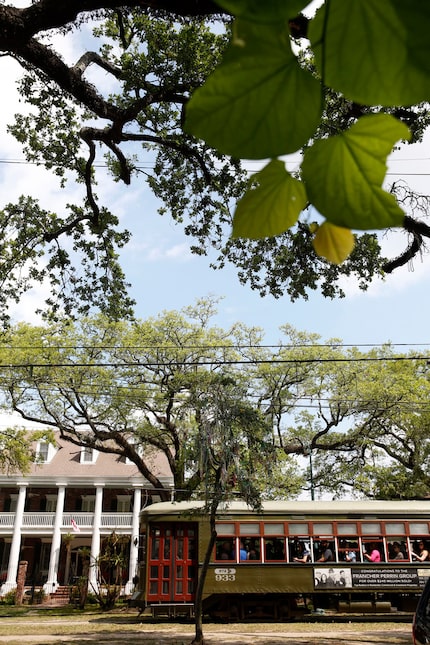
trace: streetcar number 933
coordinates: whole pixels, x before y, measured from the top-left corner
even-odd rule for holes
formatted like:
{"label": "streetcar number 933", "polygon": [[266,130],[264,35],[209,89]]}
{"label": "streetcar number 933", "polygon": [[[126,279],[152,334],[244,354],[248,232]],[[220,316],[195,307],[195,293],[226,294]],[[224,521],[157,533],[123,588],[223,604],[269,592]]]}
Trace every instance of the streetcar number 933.
{"label": "streetcar number 933", "polygon": [[216,568],[215,571],[215,580],[218,581],[234,581],[235,579],[236,569],[232,568]]}

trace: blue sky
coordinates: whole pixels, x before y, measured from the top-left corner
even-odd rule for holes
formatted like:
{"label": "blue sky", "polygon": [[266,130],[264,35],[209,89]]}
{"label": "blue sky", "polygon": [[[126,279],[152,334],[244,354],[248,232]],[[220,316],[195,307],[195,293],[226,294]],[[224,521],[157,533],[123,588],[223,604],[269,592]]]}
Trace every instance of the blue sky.
{"label": "blue sky", "polygon": [[[430,257],[415,259],[413,268],[405,267],[383,281],[379,280],[365,293],[359,291],[353,279],[345,282],[346,298],[334,301],[324,299],[317,293],[310,293],[308,301],[291,302],[287,296],[277,300],[269,296],[262,298],[248,287],[239,284],[234,267],[228,267],[221,271],[210,270],[208,258],[192,256],[187,248],[189,242],[179,226],[172,223],[166,215],[162,219],[157,213],[157,204],[142,180],[135,179],[130,187],[114,184],[107,176],[100,176],[98,193],[119,216],[124,226],[138,233],[123,253],[123,264],[128,279],[133,285],[133,295],[137,301],[138,317],[154,316],[166,309],[178,309],[191,304],[198,298],[212,295],[222,298],[216,322],[223,327],[237,321],[264,328],[268,343],[276,343],[280,337],[279,326],[287,322],[300,330],[319,333],[322,339],[339,338],[349,344],[378,344],[386,342],[409,345],[430,343],[428,324],[430,306],[427,298],[430,269]],[[20,109],[14,85],[19,69],[13,61],[0,58],[0,69],[3,80],[3,91],[7,92],[8,102],[3,102],[0,126],[0,191],[2,205],[17,198],[21,193],[39,197],[43,207],[59,211],[66,202],[81,199],[82,188],[70,184],[66,191],[60,189],[56,178],[47,171],[34,166],[3,163],[24,159],[20,148],[6,132],[6,126],[14,112]],[[403,176],[417,189],[425,192],[430,172],[430,140],[419,146],[403,148],[394,154],[390,163],[389,181]],[[38,289],[13,310],[15,320],[34,320],[34,311],[40,300],[42,292]],[[387,256],[395,255],[407,242],[401,233],[382,240]],[[74,45],[63,41],[61,50],[66,59],[77,60],[79,54]]]}

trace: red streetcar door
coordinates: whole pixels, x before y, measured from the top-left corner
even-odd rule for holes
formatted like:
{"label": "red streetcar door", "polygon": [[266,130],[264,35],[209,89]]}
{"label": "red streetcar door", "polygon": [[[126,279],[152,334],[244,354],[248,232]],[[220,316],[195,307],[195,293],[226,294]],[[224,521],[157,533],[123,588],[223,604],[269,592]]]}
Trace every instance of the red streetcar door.
{"label": "red streetcar door", "polygon": [[150,525],[149,540],[148,587],[148,601],[179,602],[183,601],[190,602],[194,600],[197,570],[196,547],[197,528],[195,524],[185,523],[159,523]]}

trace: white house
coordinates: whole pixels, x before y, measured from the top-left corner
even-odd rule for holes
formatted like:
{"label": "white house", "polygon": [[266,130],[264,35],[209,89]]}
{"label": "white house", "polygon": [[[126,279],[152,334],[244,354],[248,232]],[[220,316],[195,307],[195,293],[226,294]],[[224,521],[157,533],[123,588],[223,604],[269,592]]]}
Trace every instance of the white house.
{"label": "white house", "polygon": [[[26,586],[42,586],[46,594],[54,594],[63,586],[68,585],[82,573],[82,549],[90,553],[90,563],[96,561],[102,548],[103,538],[113,532],[125,538],[129,544],[128,578],[124,582],[124,594],[131,594],[139,556],[139,512],[145,506],[160,499],[159,494],[139,472],[135,464],[119,456],[78,447],[57,437],[56,446],[40,441],[36,448],[38,458],[25,476],[18,474],[0,474],[0,596],[15,588],[19,562],[27,561]],[[161,454],[145,456],[165,489],[172,487],[172,479],[166,458]],[[98,583],[95,567],[90,566],[89,574],[90,588]]]}

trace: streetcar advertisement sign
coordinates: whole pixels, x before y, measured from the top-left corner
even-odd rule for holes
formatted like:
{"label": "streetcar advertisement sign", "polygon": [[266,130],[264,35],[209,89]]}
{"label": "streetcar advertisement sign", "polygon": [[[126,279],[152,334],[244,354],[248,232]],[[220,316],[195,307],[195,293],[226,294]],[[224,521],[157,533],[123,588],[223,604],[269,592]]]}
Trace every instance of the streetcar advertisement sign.
{"label": "streetcar advertisement sign", "polygon": [[331,589],[360,588],[390,588],[394,587],[403,588],[414,588],[424,586],[430,572],[426,570],[416,568],[396,567],[388,568],[376,567],[374,568],[354,566],[355,567],[335,568],[331,568],[323,567],[314,569],[314,586],[315,590]]}

